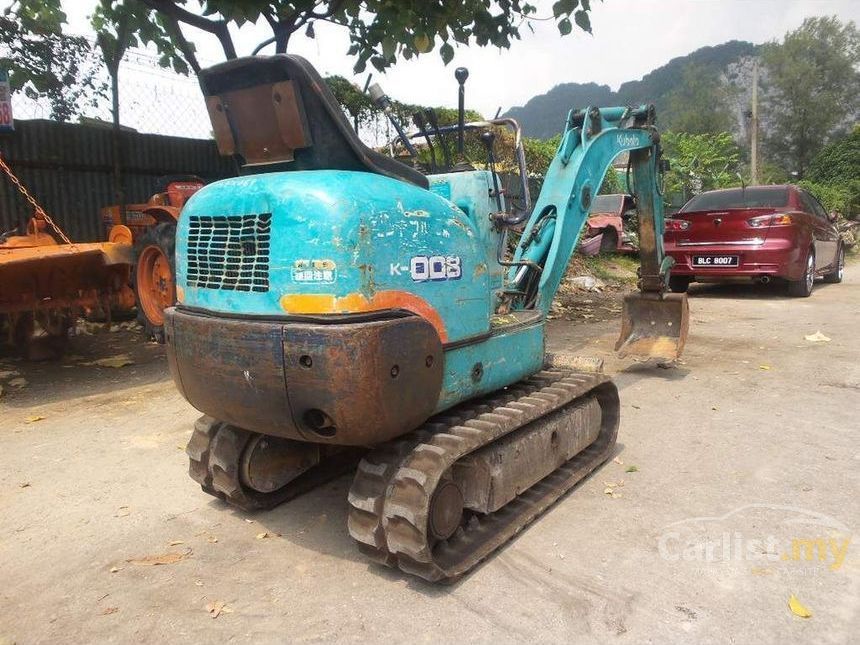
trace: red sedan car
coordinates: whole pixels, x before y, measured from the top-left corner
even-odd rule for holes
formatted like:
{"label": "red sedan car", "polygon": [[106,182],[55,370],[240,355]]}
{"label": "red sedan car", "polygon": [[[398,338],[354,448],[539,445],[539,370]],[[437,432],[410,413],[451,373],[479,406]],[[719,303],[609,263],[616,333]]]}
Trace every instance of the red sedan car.
{"label": "red sedan car", "polygon": [[805,190],[793,185],[774,185],[708,191],[692,198],[681,210],[666,220],[664,240],[665,252],[676,260],[670,275],[670,289],[676,292],[685,292],[692,281],[726,278],[750,278],[765,284],[776,278],[786,281],[791,296],[809,297],[816,277],[823,277],[826,282],[841,282],[844,264],[844,249],[834,222],[815,197]]}

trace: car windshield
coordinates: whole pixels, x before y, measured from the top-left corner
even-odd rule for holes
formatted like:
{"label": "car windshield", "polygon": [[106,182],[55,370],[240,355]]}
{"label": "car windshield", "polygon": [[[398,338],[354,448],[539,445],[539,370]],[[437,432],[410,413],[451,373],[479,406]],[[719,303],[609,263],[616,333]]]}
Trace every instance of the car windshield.
{"label": "car windshield", "polygon": [[594,199],[588,213],[617,213],[620,209],[624,195],[599,195]]}
{"label": "car windshield", "polygon": [[730,209],[757,208],[781,208],[788,205],[789,191],[786,187],[753,187],[714,191],[704,193],[692,198],[679,212],[708,211]]}

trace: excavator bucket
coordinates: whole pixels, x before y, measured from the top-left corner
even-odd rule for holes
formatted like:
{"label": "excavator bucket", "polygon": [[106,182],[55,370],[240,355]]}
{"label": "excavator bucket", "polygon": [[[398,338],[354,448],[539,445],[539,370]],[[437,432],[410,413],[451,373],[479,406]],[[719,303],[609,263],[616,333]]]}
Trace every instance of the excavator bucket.
{"label": "excavator bucket", "polygon": [[648,359],[653,358],[670,361],[679,357],[683,350],[688,332],[689,324],[689,308],[686,294],[668,294],[634,293],[625,297],[623,306],[621,335],[614,348],[622,358],[628,355],[632,355]]}

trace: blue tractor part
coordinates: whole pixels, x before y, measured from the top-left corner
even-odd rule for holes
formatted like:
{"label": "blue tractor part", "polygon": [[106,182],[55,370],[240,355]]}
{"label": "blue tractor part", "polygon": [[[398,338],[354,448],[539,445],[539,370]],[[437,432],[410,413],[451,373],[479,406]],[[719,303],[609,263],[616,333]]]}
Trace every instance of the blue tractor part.
{"label": "blue tractor part", "polygon": [[[200,79],[220,151],[237,159],[242,175],[205,186],[185,204],[176,239],[177,306],[167,312],[165,329],[172,375],[183,396],[204,413],[189,444],[190,474],[207,491],[247,510],[270,507],[339,472],[358,451],[374,448],[361,459],[350,495],[350,531],[364,553],[433,581],[457,578],[491,552],[611,455],[620,416],[616,387],[602,374],[543,368],[547,313],[586,222],[588,209],[614,159],[626,152],[639,216],[641,256],[640,293],[626,300],[620,351],[672,361],[683,349],[688,317],[685,296],[665,293],[670,262],[662,252],[663,211],[658,186],[661,150],[652,107],[572,109],[540,194],[531,209],[519,126],[511,119],[439,127],[433,114],[414,119],[420,130],[409,136],[398,124],[399,143],[414,152],[413,137],[445,153],[446,164],[427,175],[363,145],[324,83],[307,61],[291,55],[237,59],[201,72]],[[495,169],[493,132],[502,127],[512,128],[521,183],[519,203],[503,196]],[[464,132],[481,131],[489,153],[484,170],[471,167],[463,153]],[[446,136],[457,135],[456,165],[450,166]],[[388,100],[378,87],[371,90],[382,106]],[[458,69],[462,116],[464,72]],[[522,233],[511,254],[511,234]]]}

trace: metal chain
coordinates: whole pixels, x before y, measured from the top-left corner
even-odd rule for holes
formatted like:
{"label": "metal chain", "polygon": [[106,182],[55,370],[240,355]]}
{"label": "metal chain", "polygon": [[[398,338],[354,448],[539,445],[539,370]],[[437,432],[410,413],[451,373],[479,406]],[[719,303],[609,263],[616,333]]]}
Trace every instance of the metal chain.
{"label": "metal chain", "polygon": [[73,245],[73,243],[53,220],[36,201],[34,197],[29,193],[12,171],[0,154],[0,167],[8,176],[19,191],[34,208],[36,217],[41,217],[56,233],[65,244]]}

